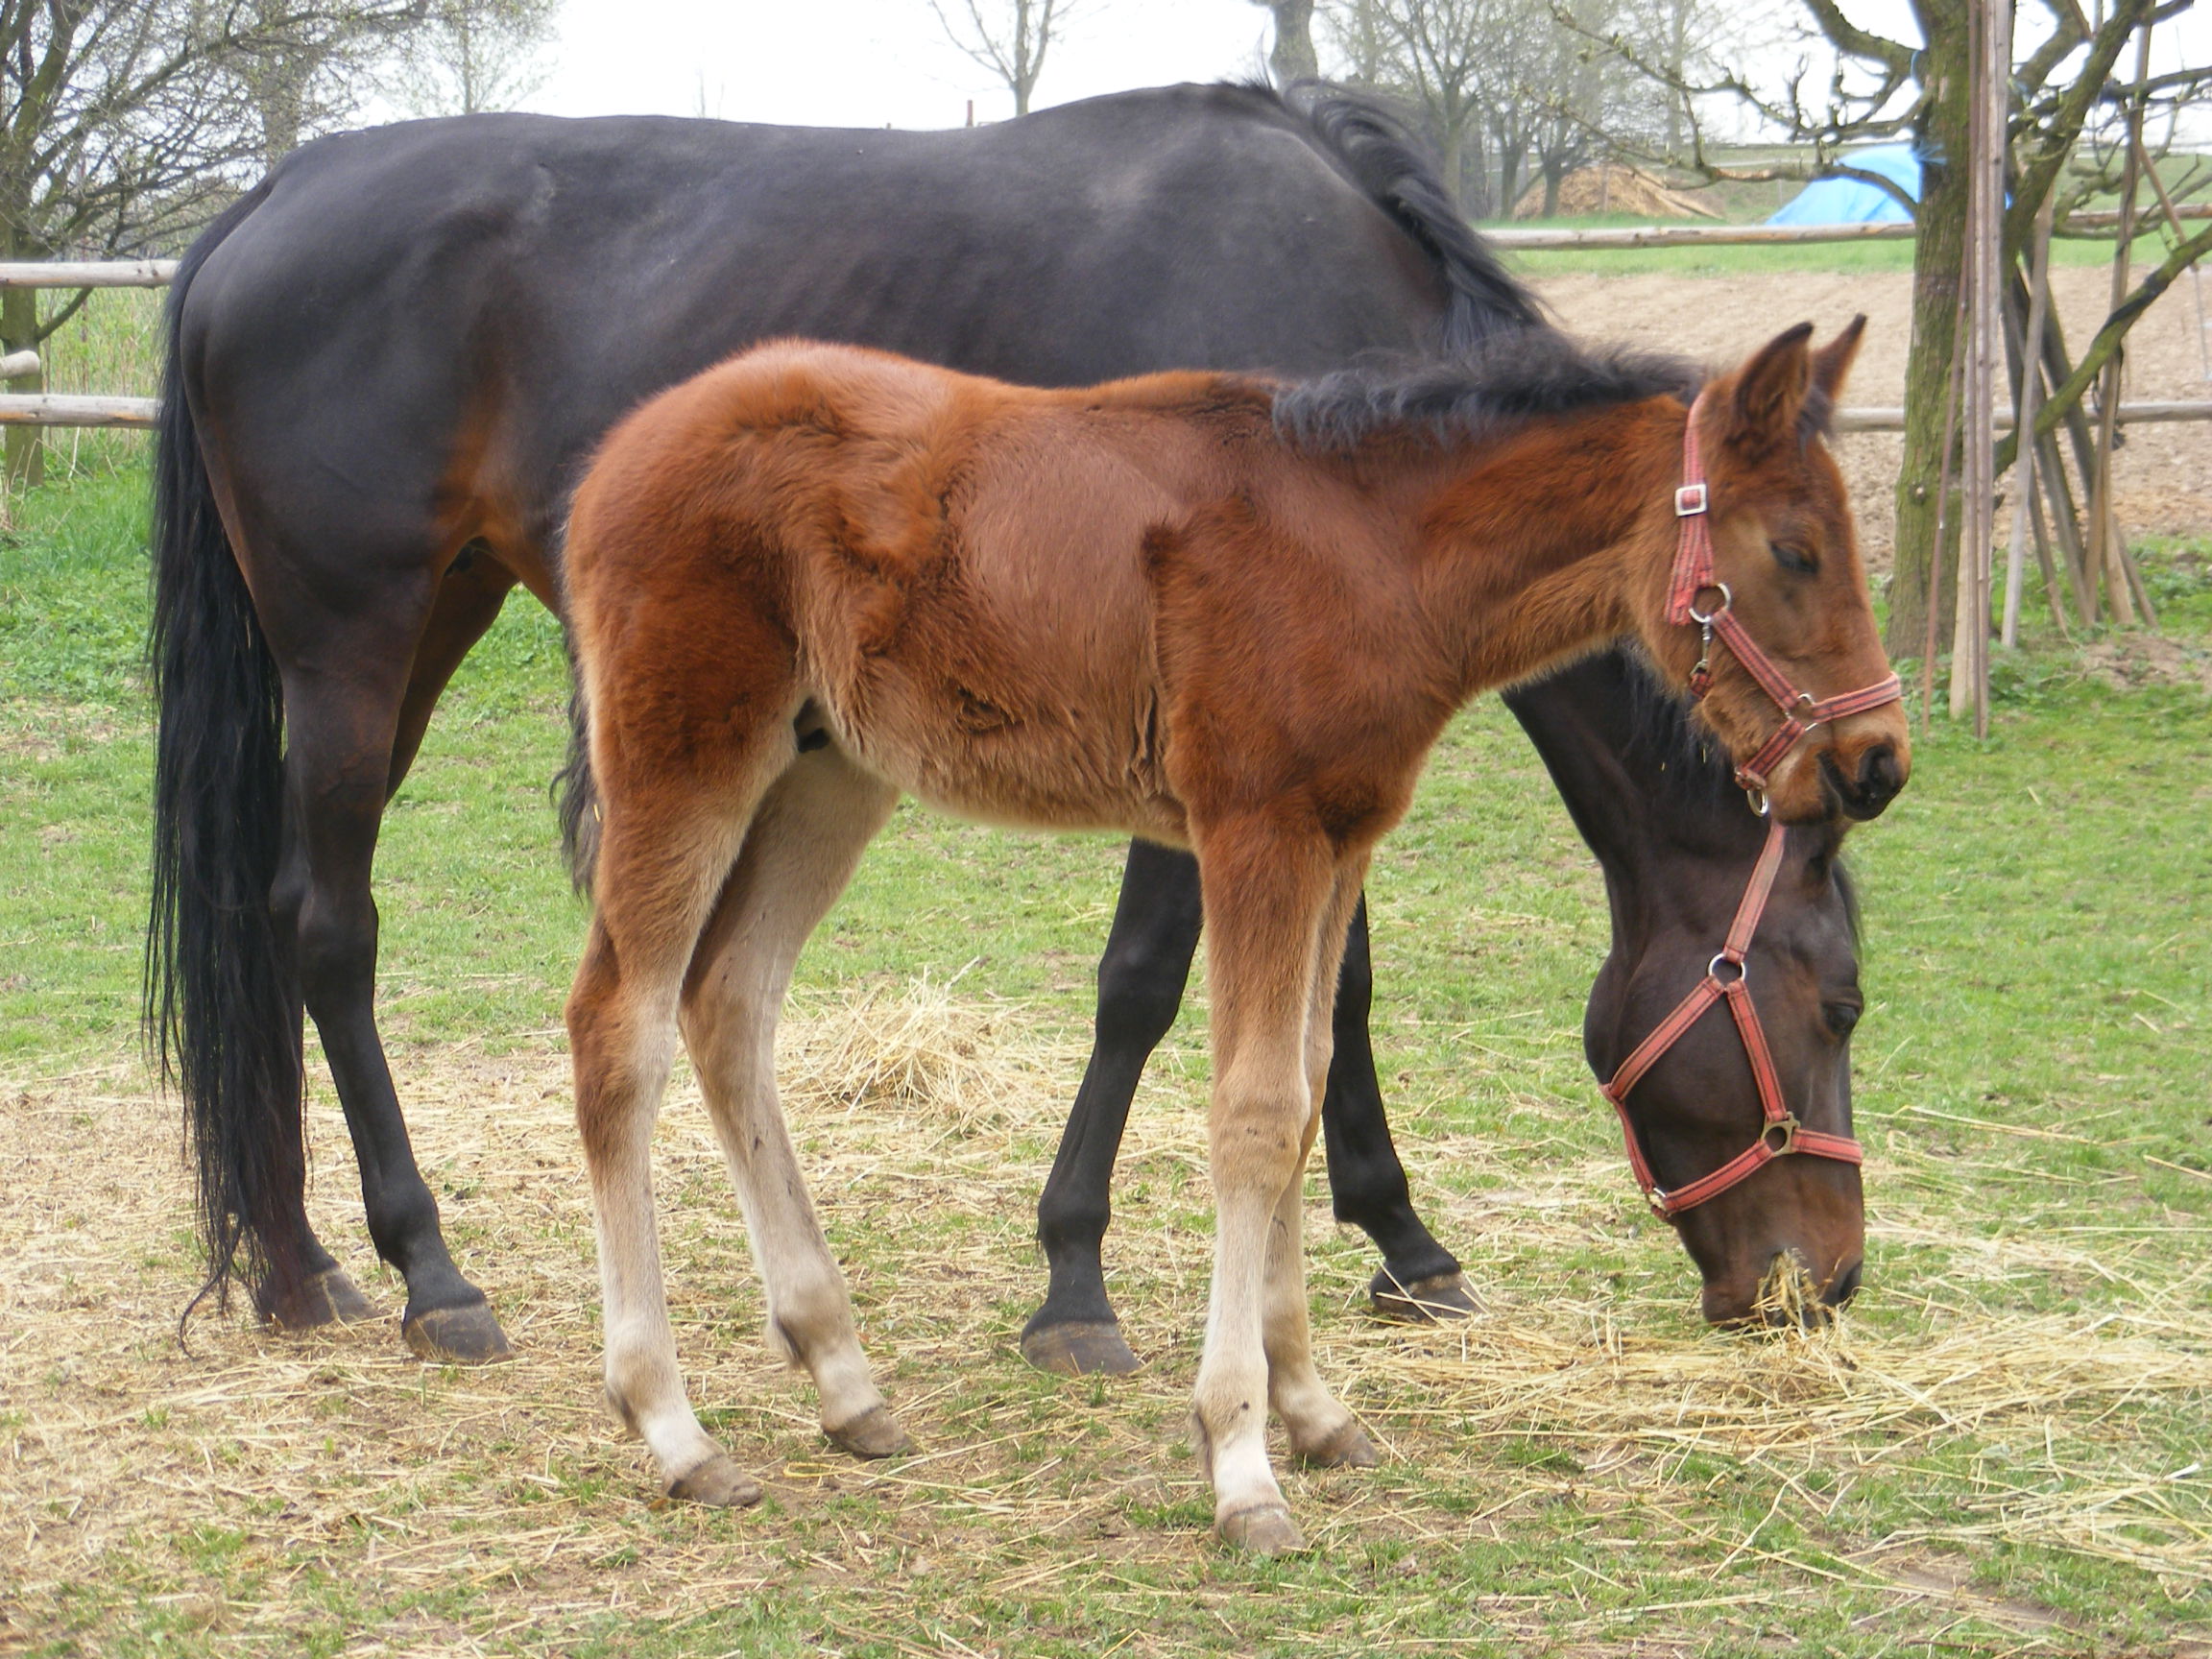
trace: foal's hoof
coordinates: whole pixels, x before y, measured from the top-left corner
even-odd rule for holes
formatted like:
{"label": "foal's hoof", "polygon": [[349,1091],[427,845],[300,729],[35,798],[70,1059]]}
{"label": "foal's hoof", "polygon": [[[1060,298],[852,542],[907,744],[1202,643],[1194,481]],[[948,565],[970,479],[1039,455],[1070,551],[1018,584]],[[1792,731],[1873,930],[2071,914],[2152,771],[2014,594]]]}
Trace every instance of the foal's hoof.
{"label": "foal's hoof", "polygon": [[763,1493],[758,1483],[743,1472],[727,1455],[716,1453],[689,1471],[670,1481],[666,1490],[670,1499],[720,1507],[746,1507],[757,1503]]}
{"label": "foal's hoof", "polygon": [[1472,1317],[1479,1309],[1462,1273],[1455,1270],[1405,1284],[1385,1269],[1378,1272],[1370,1284],[1371,1306],[1378,1318],[1400,1323],[1441,1323]]}
{"label": "foal's hoof", "polygon": [[1293,1447],[1293,1455],[1305,1465],[1314,1468],[1370,1468],[1378,1466],[1381,1460],[1379,1453],[1358,1421],[1348,1420],[1338,1429],[1314,1447]]}
{"label": "foal's hoof", "polygon": [[878,1405],[848,1424],[833,1428],[825,1425],[825,1433],[835,1446],[851,1455],[867,1459],[878,1459],[905,1454],[914,1450],[914,1443],[885,1407]]}
{"label": "foal's hoof", "polygon": [[1141,1362],[1120,1334],[1117,1322],[1066,1323],[1024,1331],[1020,1344],[1024,1359],[1040,1370],[1063,1376],[1081,1376],[1096,1374],[1126,1375],[1141,1369]]}
{"label": "foal's hoof", "polygon": [[1215,1531],[1220,1540],[1231,1547],[1262,1556],[1304,1551],[1308,1545],[1286,1506],[1273,1503],[1237,1511],[1216,1520]]}
{"label": "foal's hoof", "polygon": [[417,1314],[410,1309],[402,1317],[402,1336],[408,1348],[421,1358],[434,1363],[485,1364],[511,1358],[513,1350],[486,1302],[480,1302],[452,1308],[433,1309]]}
{"label": "foal's hoof", "polygon": [[333,1324],[361,1323],[375,1316],[372,1303],[341,1267],[333,1265],[309,1277],[291,1295],[274,1295],[266,1286],[256,1296],[256,1306],[263,1318],[282,1330],[307,1330]]}

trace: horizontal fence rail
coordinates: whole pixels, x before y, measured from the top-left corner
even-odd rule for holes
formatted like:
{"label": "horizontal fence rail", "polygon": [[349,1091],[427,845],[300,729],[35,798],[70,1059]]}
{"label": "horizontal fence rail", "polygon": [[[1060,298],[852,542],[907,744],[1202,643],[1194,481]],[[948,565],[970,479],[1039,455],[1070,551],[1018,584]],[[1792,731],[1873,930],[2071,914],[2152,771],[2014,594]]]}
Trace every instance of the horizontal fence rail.
{"label": "horizontal fence rail", "polygon": [[[1811,244],[1911,239],[1917,228],[1909,222],[1818,226],[1737,226],[1675,225],[1573,229],[1499,228],[1482,232],[1495,244],[1512,250],[1546,250]],[[146,397],[47,394],[0,395],[0,426],[150,429],[157,423],[158,400]],[[177,260],[0,262],[0,288],[114,288],[165,286],[175,277]],[[2139,402],[2121,405],[2117,418],[2122,424],[2212,420],[2212,402]],[[1899,431],[1905,426],[1902,408],[1863,407],[1836,410],[1834,424],[1838,431]],[[2063,228],[2088,230],[2115,228],[2118,213],[2098,211],[2073,214]],[[17,352],[0,358],[0,380],[36,373],[36,353]],[[2184,218],[2212,218],[2212,204],[2182,204],[2176,211]],[[1995,419],[2000,429],[2011,426],[2011,412],[2001,409]]]}
{"label": "horizontal fence rail", "polygon": [[166,286],[173,278],[179,263],[175,260],[141,260],[137,261],[90,261],[0,262],[0,288],[112,288]]}

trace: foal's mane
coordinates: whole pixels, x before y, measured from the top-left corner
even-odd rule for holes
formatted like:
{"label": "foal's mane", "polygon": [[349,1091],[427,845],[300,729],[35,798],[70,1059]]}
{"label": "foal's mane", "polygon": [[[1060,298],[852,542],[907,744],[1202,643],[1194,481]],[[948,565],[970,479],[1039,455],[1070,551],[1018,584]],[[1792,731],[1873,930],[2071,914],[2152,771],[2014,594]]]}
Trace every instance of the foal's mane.
{"label": "foal's mane", "polygon": [[1276,426],[1288,440],[1312,448],[1347,448],[1382,434],[1412,434],[1442,442],[1488,437],[1534,420],[1666,396],[1694,398],[1705,372],[1686,359],[1631,349],[1585,347],[1548,325],[1495,334],[1447,357],[1353,368],[1279,387],[1272,402]]}

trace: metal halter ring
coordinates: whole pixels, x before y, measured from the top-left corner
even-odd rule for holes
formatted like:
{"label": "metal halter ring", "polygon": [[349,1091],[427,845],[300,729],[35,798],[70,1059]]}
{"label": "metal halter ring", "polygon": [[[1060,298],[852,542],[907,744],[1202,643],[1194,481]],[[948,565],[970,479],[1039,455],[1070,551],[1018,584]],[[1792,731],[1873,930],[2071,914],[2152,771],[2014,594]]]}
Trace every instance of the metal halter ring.
{"label": "metal halter ring", "polygon": [[1769,816],[1770,805],[1767,791],[1763,788],[1744,787],[1744,792],[1747,804],[1757,817],[1764,818]]}
{"label": "metal halter ring", "polygon": [[[1787,1115],[1781,1118],[1767,1123],[1762,1133],[1761,1140],[1772,1155],[1777,1157],[1794,1152],[1794,1144],[1800,1125],[1794,1115]],[[1778,1144],[1771,1139],[1778,1134],[1782,1137]]]}
{"label": "metal halter ring", "polygon": [[[1740,961],[1730,963],[1725,951],[1715,954],[1708,964],[1708,976],[1723,986],[1747,981],[1747,965]],[[1735,969],[1735,979],[1722,979],[1719,971],[1724,962]]]}
{"label": "metal halter ring", "polygon": [[1719,607],[1709,613],[1699,613],[1693,602],[1689,607],[1689,614],[1693,621],[1703,627],[1708,627],[1719,617],[1731,611],[1733,596],[1729,584],[1716,580],[1712,585],[1721,595],[1721,601]]}

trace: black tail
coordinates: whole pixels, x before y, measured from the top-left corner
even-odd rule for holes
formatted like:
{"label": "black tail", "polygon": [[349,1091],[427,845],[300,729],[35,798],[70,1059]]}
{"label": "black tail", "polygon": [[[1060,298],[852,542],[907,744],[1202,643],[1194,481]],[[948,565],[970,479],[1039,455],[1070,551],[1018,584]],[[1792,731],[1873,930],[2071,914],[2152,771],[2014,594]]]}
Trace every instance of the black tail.
{"label": "black tail", "polygon": [[1462,351],[1503,328],[1547,326],[1545,312],[1535,294],[1504,270],[1496,254],[1460,213],[1451,192],[1418,142],[1386,108],[1368,98],[1325,84],[1308,82],[1294,87],[1285,101],[1303,118],[1317,144],[1430,255],[1450,295],[1439,346],[1449,354]]}
{"label": "black tail", "polygon": [[145,963],[145,1016],[162,1073],[182,1094],[187,1141],[197,1166],[199,1222],[209,1263],[208,1289],[224,1301],[239,1257],[251,1276],[299,1271],[301,1161],[299,1031],[288,950],[276,937],[269,903],[279,853],[282,699],[279,679],[215,504],[181,377],[180,324],[192,279],[212,252],[259,201],[255,191],[217,220],[182,259],[168,301],[166,359],[155,463],[151,675],[158,705],[152,910]]}

